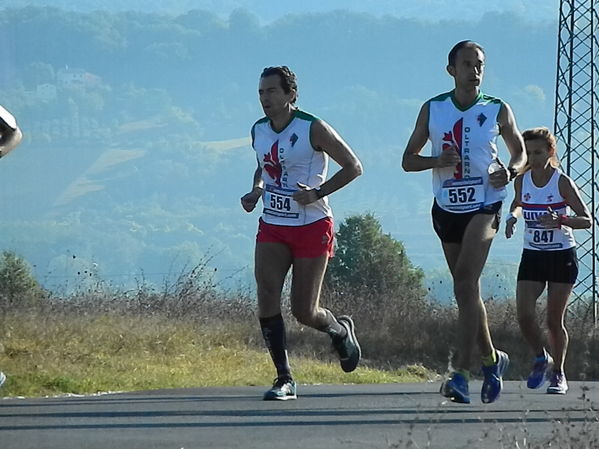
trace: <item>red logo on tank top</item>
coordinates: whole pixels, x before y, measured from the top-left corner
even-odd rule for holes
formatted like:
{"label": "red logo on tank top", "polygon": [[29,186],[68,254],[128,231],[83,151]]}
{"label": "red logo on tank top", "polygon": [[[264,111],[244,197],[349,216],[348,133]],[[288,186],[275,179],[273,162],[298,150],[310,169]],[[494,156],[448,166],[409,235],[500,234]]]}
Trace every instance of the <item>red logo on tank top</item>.
{"label": "red logo on tank top", "polygon": [[[455,149],[462,158],[462,127],[463,119],[459,119],[454,125],[452,130],[448,133],[444,133],[443,142],[447,142],[442,144],[442,150],[446,150],[453,146],[458,148]],[[454,177],[456,179],[462,179],[462,162],[455,166]]]}
{"label": "red logo on tank top", "polygon": [[264,169],[270,176],[275,182],[278,187],[281,187],[281,181],[282,169],[281,165],[279,161],[278,152],[278,140],[272,145],[270,153],[265,154],[263,161],[264,163]]}

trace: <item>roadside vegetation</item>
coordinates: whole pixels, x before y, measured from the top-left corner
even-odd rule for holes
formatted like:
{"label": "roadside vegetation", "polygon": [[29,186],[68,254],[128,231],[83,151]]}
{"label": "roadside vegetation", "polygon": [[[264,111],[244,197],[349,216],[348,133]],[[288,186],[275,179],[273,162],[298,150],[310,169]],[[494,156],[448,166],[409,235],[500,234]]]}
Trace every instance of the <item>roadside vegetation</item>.
{"label": "roadside vegetation", "polygon": [[[158,288],[142,284],[132,291],[116,291],[99,281],[76,292],[58,295],[47,291],[33,278],[27,262],[12,252],[4,252],[0,260],[0,369],[9,375],[0,396],[29,396],[185,387],[240,385],[270,385],[274,373],[260,334],[253,295],[247,292],[223,292],[213,282],[208,261],[204,261]],[[348,218],[337,232],[337,257],[333,259],[327,274],[322,302],[336,314],[347,313],[354,317],[364,357],[361,367],[352,374],[342,374],[327,336],[301,326],[291,317],[288,302],[284,302],[284,313],[288,318],[288,338],[294,373],[300,383],[368,383],[436,380],[449,369],[452,356],[451,344],[455,339],[456,308],[429,300],[423,285],[424,273],[409,262],[401,243],[384,234],[375,216],[367,214]],[[587,310],[580,308],[569,313],[570,347],[566,369],[569,380],[599,380],[599,369],[596,356],[599,351],[599,338]],[[496,346],[508,351],[512,361],[507,379],[524,379],[530,370],[531,357],[518,330],[513,301],[486,301]],[[539,315],[545,316],[541,301]]]}

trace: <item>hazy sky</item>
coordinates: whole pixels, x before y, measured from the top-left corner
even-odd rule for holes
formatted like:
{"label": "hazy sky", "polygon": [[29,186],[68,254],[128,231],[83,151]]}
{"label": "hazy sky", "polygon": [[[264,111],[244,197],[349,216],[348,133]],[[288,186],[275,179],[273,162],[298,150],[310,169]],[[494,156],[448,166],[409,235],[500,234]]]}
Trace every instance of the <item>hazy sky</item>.
{"label": "hazy sky", "polygon": [[559,0],[300,0],[131,0],[13,0],[9,3],[13,7],[32,5],[54,6],[76,10],[85,10],[102,9],[156,11],[178,14],[191,9],[205,9],[226,17],[235,8],[246,8],[259,16],[262,21],[269,22],[287,14],[313,12],[321,12],[339,9],[349,9],[355,11],[365,12],[378,16],[388,14],[398,17],[411,18],[436,22],[442,20],[453,19],[478,20],[487,13],[502,12],[513,12],[530,21],[557,21],[559,4]]}

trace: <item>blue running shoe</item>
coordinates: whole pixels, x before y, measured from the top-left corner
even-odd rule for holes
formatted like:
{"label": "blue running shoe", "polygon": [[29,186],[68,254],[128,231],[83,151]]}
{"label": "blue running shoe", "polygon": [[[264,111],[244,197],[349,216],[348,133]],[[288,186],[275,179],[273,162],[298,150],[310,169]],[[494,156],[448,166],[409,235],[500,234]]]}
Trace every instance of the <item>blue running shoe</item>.
{"label": "blue running shoe", "polygon": [[527,387],[530,389],[537,389],[543,386],[544,383],[550,379],[554,364],[552,358],[548,353],[546,359],[541,359],[537,358],[534,363],[533,368],[527,379]]}
{"label": "blue running shoe", "polygon": [[0,370],[0,388],[3,385],[6,380],[6,375],[2,372]]}
{"label": "blue running shoe", "polygon": [[440,391],[441,395],[450,399],[452,402],[469,404],[470,400],[468,382],[464,375],[455,372],[450,375],[450,377],[442,383]]}
{"label": "blue running shoe", "polygon": [[355,370],[361,358],[361,349],[355,334],[355,327],[352,319],[348,316],[343,315],[336,318],[339,323],[346,329],[347,335],[341,339],[333,339],[333,345],[336,351],[338,352],[340,360],[340,364],[344,372],[348,373]]}
{"label": "blue running shoe", "polygon": [[509,365],[509,356],[504,352],[496,350],[497,360],[496,364],[489,366],[482,366],[482,370],[484,377],[481,393],[481,399],[483,403],[491,403],[497,400],[503,387],[503,382],[502,378]]}
{"label": "blue running shoe", "polygon": [[568,390],[568,386],[564,372],[553,372],[551,379],[550,384],[547,389],[547,394],[558,394],[562,395],[566,394]]}
{"label": "blue running shoe", "polygon": [[263,397],[263,400],[284,400],[297,399],[296,390],[296,384],[291,377],[278,377],[275,381],[272,388],[266,392]]}

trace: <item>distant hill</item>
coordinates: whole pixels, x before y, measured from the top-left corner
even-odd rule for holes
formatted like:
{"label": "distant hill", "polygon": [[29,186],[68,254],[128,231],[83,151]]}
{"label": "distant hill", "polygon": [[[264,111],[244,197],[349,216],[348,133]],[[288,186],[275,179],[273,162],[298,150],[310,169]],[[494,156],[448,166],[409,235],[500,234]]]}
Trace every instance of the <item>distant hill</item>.
{"label": "distant hill", "polygon": [[[0,16],[0,36],[10,44],[0,48],[2,103],[16,115],[26,135],[25,144],[0,163],[0,248],[13,249],[34,263],[37,276],[46,284],[76,283],[86,267],[94,266],[93,275],[117,285],[131,285],[143,278],[157,283],[208,257],[218,280],[230,285],[251,283],[252,250],[258,214],[244,214],[238,200],[249,188],[256,160],[248,143],[249,127],[261,114],[256,93],[259,74],[265,65],[288,64],[299,74],[299,106],[329,121],[355,149],[365,165],[365,175],[331,198],[338,222],[350,214],[372,212],[380,219],[384,230],[404,243],[413,262],[430,271],[443,266],[441,250],[430,224],[430,173],[404,174],[400,166],[401,155],[422,101],[453,87],[445,69],[447,52],[454,43],[468,36],[484,44],[488,60],[484,91],[501,97],[511,104],[522,128],[552,124],[556,24],[526,22],[514,15],[498,14],[491,20],[428,23],[345,11],[291,15],[263,25],[256,14],[238,9],[224,20],[213,12],[198,10],[177,14],[64,10],[59,8],[11,7]],[[516,264],[520,246],[519,236],[508,242],[499,236],[490,255],[497,267]]]}

